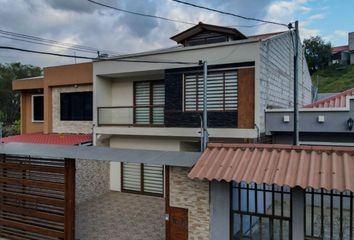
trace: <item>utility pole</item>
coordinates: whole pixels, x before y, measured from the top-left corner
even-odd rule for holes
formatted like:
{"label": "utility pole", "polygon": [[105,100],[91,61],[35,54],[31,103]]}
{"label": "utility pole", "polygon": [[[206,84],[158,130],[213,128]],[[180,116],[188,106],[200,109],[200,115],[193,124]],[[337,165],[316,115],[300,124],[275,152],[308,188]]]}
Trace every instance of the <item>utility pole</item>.
{"label": "utility pole", "polygon": [[203,152],[207,147],[209,137],[208,132],[208,127],[207,104],[207,89],[208,91],[207,84],[207,74],[208,70],[207,61],[204,61],[202,62],[203,66],[203,105],[202,132],[201,139],[202,143],[202,147],[201,151]]}
{"label": "utility pole", "polygon": [[299,44],[299,25],[297,20],[295,23],[295,40],[294,59],[294,108],[294,118],[293,120],[294,124],[293,145],[299,145],[299,122],[298,103],[298,68]]}

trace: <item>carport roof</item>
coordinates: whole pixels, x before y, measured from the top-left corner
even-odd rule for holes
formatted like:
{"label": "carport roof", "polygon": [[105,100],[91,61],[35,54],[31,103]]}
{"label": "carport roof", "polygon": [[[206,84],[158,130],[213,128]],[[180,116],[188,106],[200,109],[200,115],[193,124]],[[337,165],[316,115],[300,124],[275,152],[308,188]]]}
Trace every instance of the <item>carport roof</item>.
{"label": "carport roof", "polygon": [[185,167],[192,167],[202,154],[198,152],[182,152],[168,151],[146,150],[124,149],[103,147],[87,146],[78,146],[38,144],[16,143],[9,143],[7,144],[0,144],[0,154],[22,155],[36,157],[59,158],[68,158],[80,160],[89,160],[112,161],[118,162],[141,163],[161,165]]}
{"label": "carport roof", "polygon": [[259,144],[209,144],[207,148],[192,170],[189,174],[190,178],[206,179],[210,180],[224,180],[228,182],[232,181],[262,184],[276,184],[280,186],[286,185],[292,187],[299,186],[303,188],[311,188],[318,189],[323,188],[329,190],[335,189],[339,191],[350,191],[354,192],[354,148],[342,147],[310,146],[302,146]]}

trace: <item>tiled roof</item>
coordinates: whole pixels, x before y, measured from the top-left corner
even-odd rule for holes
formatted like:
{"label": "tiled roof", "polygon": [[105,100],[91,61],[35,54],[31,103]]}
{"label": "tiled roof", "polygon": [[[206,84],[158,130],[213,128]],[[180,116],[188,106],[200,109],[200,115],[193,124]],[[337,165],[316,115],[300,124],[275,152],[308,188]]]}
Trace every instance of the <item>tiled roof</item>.
{"label": "tiled roof", "polygon": [[209,180],[245,182],[249,183],[253,182],[259,184],[263,183],[268,184],[276,184],[280,186],[288,186],[292,187],[299,186],[303,188],[310,187],[316,189],[323,188],[329,190],[335,189],[339,191],[354,191],[354,148],[344,147],[304,146],[279,145],[263,144],[209,144],[207,148],[189,174],[189,178],[207,179]]}
{"label": "tiled roof", "polygon": [[346,105],[347,97],[352,96],[354,96],[354,88],[352,88],[332,96],[320,100],[311,104],[304,106],[304,108],[337,108],[346,107]]}
{"label": "tiled roof", "polygon": [[343,46],[339,46],[331,48],[331,52],[334,53],[344,51],[349,50],[349,46],[347,45]]}
{"label": "tiled roof", "polygon": [[92,135],[88,134],[48,134],[38,133],[35,133],[31,134],[25,134],[13,136],[11,136],[4,138],[0,139],[0,143],[4,143],[17,142],[24,143],[45,144],[53,144],[72,145],[76,145],[78,144],[92,141]]}

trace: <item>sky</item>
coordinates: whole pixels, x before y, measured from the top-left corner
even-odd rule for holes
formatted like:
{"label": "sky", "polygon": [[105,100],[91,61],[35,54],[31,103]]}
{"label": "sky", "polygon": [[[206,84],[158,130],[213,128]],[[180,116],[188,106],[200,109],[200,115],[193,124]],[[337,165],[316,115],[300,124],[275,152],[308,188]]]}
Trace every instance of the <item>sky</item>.
{"label": "sky", "polygon": [[[86,0],[0,0],[0,30],[25,34],[72,44],[78,44],[111,51],[117,54],[130,53],[176,46],[170,37],[192,26],[191,25],[138,16],[110,9],[97,5]],[[192,3],[245,16],[286,23],[299,19],[300,25],[300,34],[302,39],[318,35],[327,41],[331,42],[333,46],[346,45],[348,40],[348,32],[354,31],[354,19],[352,11],[354,7],[354,0],[184,0]],[[94,0],[99,2],[119,8],[194,23],[202,22],[211,24],[235,27],[246,35],[250,35],[270,32],[288,30],[283,27],[275,25],[242,20],[237,18],[187,6],[168,0]],[[40,55],[0,49],[0,63],[19,62],[43,67],[80,62],[77,59]],[[50,46],[38,45],[6,38],[0,32],[0,46],[7,46],[72,55],[95,57],[91,53],[76,51]]]}

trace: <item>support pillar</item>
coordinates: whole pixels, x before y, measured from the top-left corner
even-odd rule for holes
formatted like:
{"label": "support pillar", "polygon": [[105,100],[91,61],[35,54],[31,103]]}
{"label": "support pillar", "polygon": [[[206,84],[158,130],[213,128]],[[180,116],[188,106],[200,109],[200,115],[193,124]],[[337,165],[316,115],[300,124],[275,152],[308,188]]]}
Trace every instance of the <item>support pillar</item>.
{"label": "support pillar", "polygon": [[292,234],[292,240],[304,240],[305,230],[305,224],[304,219],[305,215],[305,190],[299,187],[294,187],[296,188],[292,188],[291,193],[292,203],[291,210],[292,216],[291,214]]}

